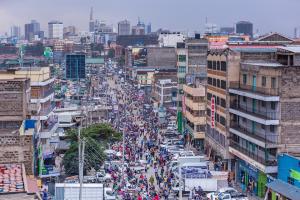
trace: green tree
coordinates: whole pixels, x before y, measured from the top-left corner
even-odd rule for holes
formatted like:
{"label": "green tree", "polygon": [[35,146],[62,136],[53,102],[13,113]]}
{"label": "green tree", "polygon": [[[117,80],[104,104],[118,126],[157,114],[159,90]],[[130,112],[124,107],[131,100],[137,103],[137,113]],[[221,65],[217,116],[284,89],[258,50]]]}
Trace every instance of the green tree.
{"label": "green tree", "polygon": [[108,58],[114,58],[115,56],[115,50],[112,48],[110,48],[107,55]]}
{"label": "green tree", "polygon": [[[85,172],[91,169],[99,170],[105,159],[104,151],[107,147],[109,142],[119,141],[122,137],[121,134],[117,132],[108,124],[102,123],[104,124],[94,124],[87,127],[81,129],[81,139],[85,141],[85,164],[84,170]],[[78,175],[78,129],[73,129],[67,132],[67,136],[71,143],[70,148],[66,152],[63,159],[63,164],[65,171],[67,175]]]}

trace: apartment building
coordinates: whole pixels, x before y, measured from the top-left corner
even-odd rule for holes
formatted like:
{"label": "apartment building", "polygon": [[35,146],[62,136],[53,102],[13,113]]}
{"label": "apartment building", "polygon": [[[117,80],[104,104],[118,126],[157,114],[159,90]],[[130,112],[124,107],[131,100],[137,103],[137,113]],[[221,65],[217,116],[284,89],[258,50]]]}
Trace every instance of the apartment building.
{"label": "apartment building", "polygon": [[56,145],[59,143],[56,131],[58,127],[58,121],[56,116],[54,115],[53,110],[55,109],[55,105],[53,101],[54,97],[54,90],[53,88],[54,78],[51,78],[50,73],[50,69],[48,66],[40,67],[35,67],[31,67],[15,68],[10,68],[4,71],[0,71],[0,80],[21,78],[25,78],[30,79],[30,101],[28,106],[29,108],[31,121],[32,120],[36,121],[37,140],[35,146],[37,152],[38,166],[37,165],[39,177],[46,177],[54,175],[55,176],[59,175],[58,170],[55,169],[54,156]]}
{"label": "apartment building", "polygon": [[183,99],[183,109],[184,125],[185,131],[188,136],[188,140],[194,147],[203,152],[204,150],[204,142],[206,126],[206,100],[205,85],[198,85],[197,87],[194,85],[183,85],[184,96]]}
{"label": "apartment building", "polygon": [[27,174],[33,174],[35,169],[34,166],[34,152],[33,145],[35,130],[35,120],[28,120],[29,116],[30,91],[30,80],[25,78],[16,78],[14,79],[1,79],[0,82],[0,132],[0,164],[24,164]]}
{"label": "apartment building", "polygon": [[172,81],[172,79],[159,79],[153,83],[152,100],[153,103],[155,108],[164,107],[176,107],[177,93],[177,83],[176,81]]}
{"label": "apartment building", "polygon": [[237,84],[233,84],[229,86],[230,103],[229,114],[230,112],[229,133],[229,152],[236,157],[236,172],[237,182],[243,185],[247,185],[250,181],[254,181],[254,193],[260,197],[264,197],[265,191],[265,185],[268,181],[269,177],[277,173],[277,156],[281,153],[287,153],[298,156],[300,151],[299,122],[299,113],[300,109],[299,90],[300,86],[299,81],[300,51],[300,47],[279,47],[275,56],[275,60],[253,61],[241,61],[239,77]]}

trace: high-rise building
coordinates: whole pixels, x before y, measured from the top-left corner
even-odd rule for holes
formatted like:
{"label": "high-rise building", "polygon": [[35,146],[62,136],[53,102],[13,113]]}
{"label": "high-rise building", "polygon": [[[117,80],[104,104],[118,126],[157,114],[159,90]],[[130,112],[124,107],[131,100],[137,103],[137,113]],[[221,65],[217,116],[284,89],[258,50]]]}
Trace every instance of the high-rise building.
{"label": "high-rise building", "polygon": [[64,27],[63,30],[64,38],[68,38],[67,37],[76,35],[77,31],[75,26],[66,26],[68,27]]}
{"label": "high-rise building", "polygon": [[89,32],[94,32],[95,30],[95,20],[93,18],[93,8],[92,6],[90,12],[89,27]]}
{"label": "high-rise building", "polygon": [[141,26],[133,26],[132,29],[132,35],[145,35],[145,27]]}
{"label": "high-rise building", "polygon": [[70,55],[66,55],[66,78],[69,79],[84,79],[86,75],[85,68],[85,55],[81,55],[71,54]]}
{"label": "high-rise building", "polygon": [[58,21],[50,21],[48,24],[48,37],[51,39],[63,39],[63,23]]}
{"label": "high-rise building", "polygon": [[11,35],[9,36],[14,37],[20,38],[21,34],[21,31],[20,26],[12,26],[11,29]]}
{"label": "high-rise building", "polygon": [[27,24],[25,24],[25,39],[29,41],[33,40],[35,37],[35,35],[39,35],[40,29],[40,23],[35,20],[31,20],[31,23]]}
{"label": "high-rise building", "polygon": [[152,31],[151,23],[150,22],[147,26],[146,31],[147,34],[150,34]]}
{"label": "high-rise building", "polygon": [[247,35],[251,37],[252,39],[253,35],[253,24],[251,22],[247,21],[241,21],[237,23],[236,26],[236,33],[241,34]]}
{"label": "high-rise building", "polygon": [[130,22],[127,20],[123,20],[125,21],[120,21],[118,24],[118,35],[130,35]]}

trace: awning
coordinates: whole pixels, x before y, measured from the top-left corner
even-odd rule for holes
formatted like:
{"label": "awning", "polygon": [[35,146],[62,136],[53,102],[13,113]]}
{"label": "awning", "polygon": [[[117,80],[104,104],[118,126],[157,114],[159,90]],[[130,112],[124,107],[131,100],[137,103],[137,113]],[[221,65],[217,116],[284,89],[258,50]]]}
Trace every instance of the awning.
{"label": "awning", "polygon": [[300,188],[298,188],[292,185],[277,179],[277,180],[274,181],[267,184],[268,185],[265,185],[273,191],[286,197],[290,199],[295,200],[299,199],[300,195]]}

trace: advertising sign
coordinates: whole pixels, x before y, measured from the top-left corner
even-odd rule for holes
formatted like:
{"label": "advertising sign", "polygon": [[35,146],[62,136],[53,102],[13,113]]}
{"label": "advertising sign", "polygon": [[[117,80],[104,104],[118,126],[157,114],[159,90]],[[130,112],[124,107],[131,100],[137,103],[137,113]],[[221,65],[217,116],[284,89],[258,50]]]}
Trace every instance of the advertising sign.
{"label": "advertising sign", "polygon": [[211,97],[211,128],[215,128],[215,97]]}

